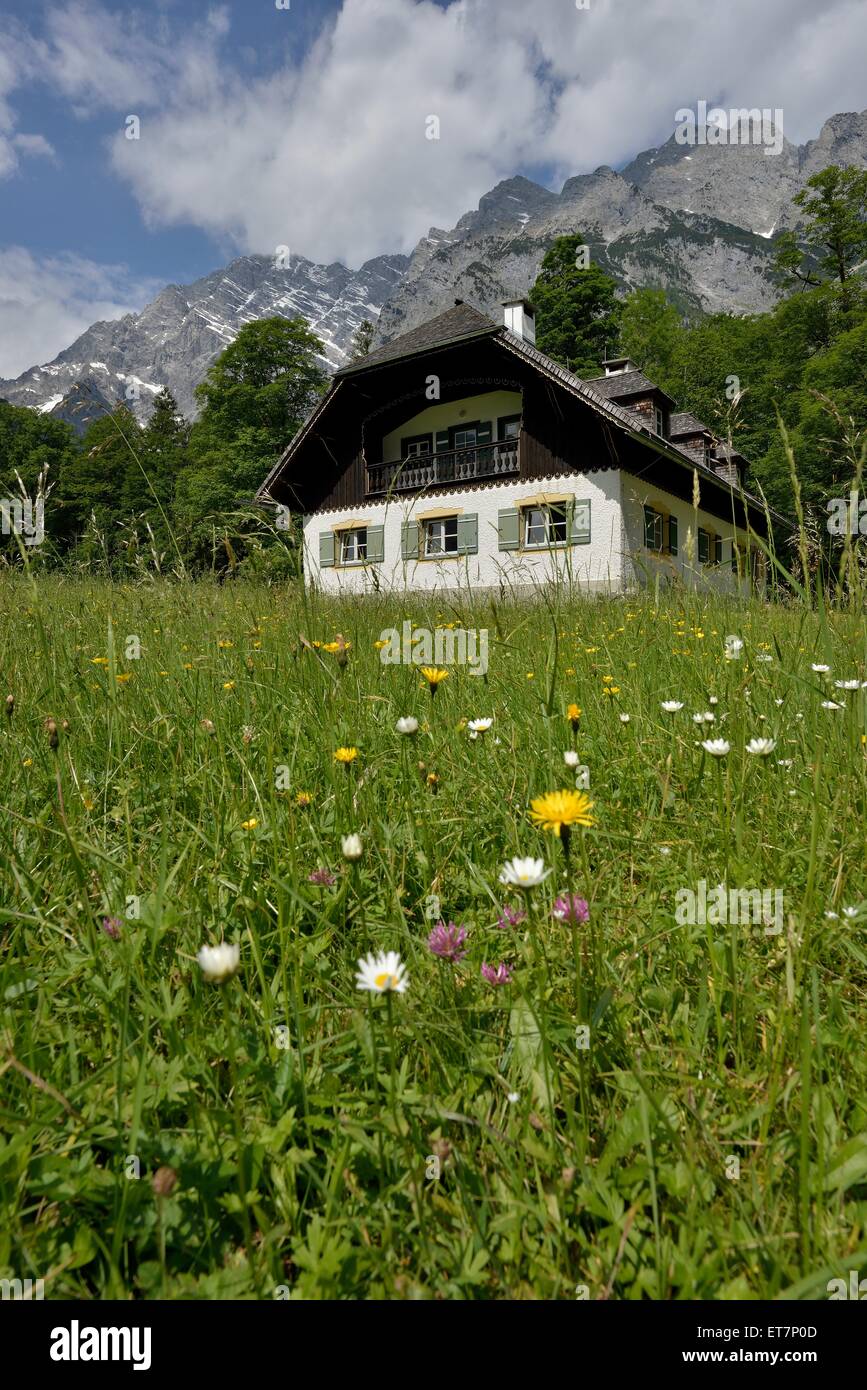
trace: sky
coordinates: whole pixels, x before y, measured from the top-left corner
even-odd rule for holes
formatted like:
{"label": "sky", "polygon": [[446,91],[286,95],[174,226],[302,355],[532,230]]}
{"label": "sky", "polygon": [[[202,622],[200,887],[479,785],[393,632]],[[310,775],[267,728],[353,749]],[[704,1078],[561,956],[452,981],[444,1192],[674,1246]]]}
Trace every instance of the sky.
{"label": "sky", "polygon": [[409,251],[431,226],[448,228],[500,180],[521,173],[558,191],[567,178],[607,164],[616,167],[671,136],[677,110],[697,103],[783,109],[786,138],[797,144],[815,137],[828,115],[867,108],[867,2],[858,0],[369,0],[0,0],[0,378],[49,360],[92,322],[139,309],[167,283],[186,283],[245,253],[274,254],[279,246],[314,260],[357,266],[374,255]]}

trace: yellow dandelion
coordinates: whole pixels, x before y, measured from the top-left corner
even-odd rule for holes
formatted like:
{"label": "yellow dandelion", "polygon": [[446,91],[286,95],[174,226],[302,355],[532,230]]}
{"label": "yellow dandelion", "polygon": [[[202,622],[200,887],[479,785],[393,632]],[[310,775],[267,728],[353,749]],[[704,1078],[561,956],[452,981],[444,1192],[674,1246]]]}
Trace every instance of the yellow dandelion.
{"label": "yellow dandelion", "polygon": [[122,673],[116,675],[116,682],[122,684],[128,682],[131,678],[131,673]]}
{"label": "yellow dandelion", "polygon": [[108,658],[104,657],[96,657],[92,659],[92,664],[103,666],[107,666],[109,663]]}
{"label": "yellow dandelion", "polygon": [[223,683],[223,689],[228,691],[234,690],[235,686],[235,680],[231,680]]}
{"label": "yellow dandelion", "polygon": [[588,814],[594,803],[583,793],[566,789],[547,793],[531,801],[530,817],[538,827],[544,830],[551,830],[559,836],[565,826],[568,831],[573,825],[588,827],[594,825],[594,818]]}
{"label": "yellow dandelion", "polygon": [[432,696],[435,695],[437,689],[440,683],[448,678],[449,672],[445,669],[432,666],[424,666],[420,668],[420,673],[427,682]]}
{"label": "yellow dandelion", "polygon": [[82,802],[85,809],[89,812],[94,809],[94,801],[89,795],[82,795]]}
{"label": "yellow dandelion", "polygon": [[241,828],[247,832],[256,828],[258,824],[258,818],[251,818],[241,823]]}
{"label": "yellow dandelion", "polygon": [[312,794],[306,791],[299,791],[296,795],[295,799],[296,805],[302,808],[306,808],[310,806],[313,800]]}
{"label": "yellow dandelion", "polygon": [[333,756],[336,761],[347,766],[356,760],[358,756],[358,749],[354,747],[340,747],[335,752]]}
{"label": "yellow dandelion", "polygon": [[375,650],[381,650],[390,644],[387,639],[380,639],[375,641],[373,645]]}
{"label": "yellow dandelion", "polygon": [[22,764],[24,767],[28,767],[32,766],[33,760],[29,758],[24,759]]}
{"label": "yellow dandelion", "polygon": [[188,662],[183,664],[184,665],[183,669],[188,670],[192,670],[193,668],[193,664]]}
{"label": "yellow dandelion", "polygon": [[231,648],[235,645],[231,640],[225,639],[221,639],[218,644],[220,649],[226,649]]}
{"label": "yellow dandelion", "polygon": [[526,680],[530,680],[534,679],[535,673],[531,671],[526,673]]}
{"label": "yellow dandelion", "polygon": [[603,687],[602,693],[606,696],[612,696],[620,693],[620,687],[613,685]]}
{"label": "yellow dandelion", "polygon": [[581,715],[581,709],[577,704],[571,703],[567,709],[566,716],[569,720],[572,726],[573,730],[577,732]]}

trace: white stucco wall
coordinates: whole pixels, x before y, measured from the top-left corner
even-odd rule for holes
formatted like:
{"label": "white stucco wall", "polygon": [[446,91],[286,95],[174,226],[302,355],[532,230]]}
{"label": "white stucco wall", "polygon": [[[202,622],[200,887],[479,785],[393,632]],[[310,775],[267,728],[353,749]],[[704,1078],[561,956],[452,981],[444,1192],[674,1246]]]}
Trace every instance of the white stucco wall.
{"label": "white stucco wall", "polygon": [[[618,592],[622,585],[623,537],[620,470],[605,470],[587,475],[575,474],[542,480],[532,479],[485,486],[472,490],[415,495],[307,516],[304,520],[305,570],[308,582],[328,592],[371,592],[375,590],[429,590],[491,588],[524,589],[556,579],[595,592]],[[498,550],[498,514],[501,509],[515,507],[542,494],[590,500],[591,530],[590,542],[548,551]],[[435,510],[449,509],[478,516],[478,554],[445,559],[402,560],[401,555],[401,524]],[[362,566],[319,566],[319,534],[351,520],[363,525],[384,525],[385,562]]]}
{"label": "white stucco wall", "polygon": [[476,421],[487,421],[491,423],[493,440],[497,439],[497,425],[500,417],[520,415],[522,408],[522,393],[500,390],[460,400],[432,405],[405,421],[397,428],[384,437],[382,448],[382,461],[395,462],[401,459],[401,442],[406,437],[430,433],[434,435],[438,431]]}
{"label": "white stucco wall", "polygon": [[[697,515],[691,504],[647,483],[631,474],[622,473],[622,502],[624,537],[623,578],[626,586],[654,584],[657,574],[664,580],[678,578],[689,587],[708,587],[720,592],[735,592],[738,588],[737,575],[731,569],[732,537],[737,535],[742,554],[746,543],[745,533],[734,525],[699,508]],[[651,553],[644,546],[644,505],[676,517],[678,524],[678,556]],[[697,530],[698,526],[719,536],[723,539],[722,564],[699,564],[697,550]],[[740,580],[742,592],[749,592],[749,581]]]}

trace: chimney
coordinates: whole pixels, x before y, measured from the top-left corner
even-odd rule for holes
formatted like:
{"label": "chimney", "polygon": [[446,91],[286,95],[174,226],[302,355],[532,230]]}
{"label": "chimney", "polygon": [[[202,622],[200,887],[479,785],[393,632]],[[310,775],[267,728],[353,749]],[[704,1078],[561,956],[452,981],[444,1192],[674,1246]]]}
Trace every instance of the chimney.
{"label": "chimney", "polygon": [[522,340],[531,345],[535,345],[536,338],[535,329],[535,311],[527,299],[522,298],[503,301],[504,313],[504,320],[506,328]]}

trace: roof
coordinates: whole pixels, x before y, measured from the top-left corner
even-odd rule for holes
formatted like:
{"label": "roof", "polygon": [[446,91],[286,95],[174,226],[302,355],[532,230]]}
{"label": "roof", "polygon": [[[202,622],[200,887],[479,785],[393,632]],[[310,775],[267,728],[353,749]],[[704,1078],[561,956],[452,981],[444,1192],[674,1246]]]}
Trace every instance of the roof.
{"label": "roof", "polygon": [[398,336],[358,361],[352,363],[335,373],[336,378],[344,377],[390,361],[428,351],[472,337],[499,332],[502,326],[469,305],[461,302],[445,312],[411,330]]}
{"label": "roof", "polygon": [[674,439],[696,433],[712,434],[709,428],[694,415],[688,412],[679,412],[671,415],[669,425],[669,437]]}
{"label": "roof", "polygon": [[588,379],[588,384],[602,396],[609,400],[628,396],[655,393],[668,397],[666,393],[639,370],[623,372]]}
{"label": "roof", "polygon": [[738,449],[723,442],[718,441],[715,450],[715,457],[719,460],[728,461],[741,459],[745,464],[747,462],[746,458]]}

